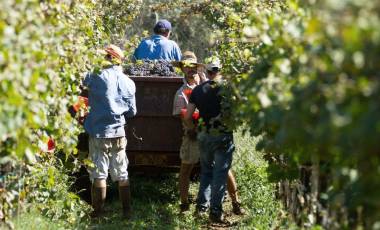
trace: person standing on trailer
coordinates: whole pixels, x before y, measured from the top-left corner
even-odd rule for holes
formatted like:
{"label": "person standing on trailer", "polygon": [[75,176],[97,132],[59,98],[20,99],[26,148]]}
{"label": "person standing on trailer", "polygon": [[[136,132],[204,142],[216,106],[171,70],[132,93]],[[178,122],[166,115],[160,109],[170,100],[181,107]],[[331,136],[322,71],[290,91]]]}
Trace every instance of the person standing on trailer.
{"label": "person standing on trailer", "polygon": [[97,217],[102,214],[106,196],[106,178],[107,180],[109,170],[113,181],[118,181],[120,197],[124,216],[129,217],[131,213],[131,198],[128,175],[128,160],[126,154],[127,139],[126,139],[124,127],[126,123],[125,117],[132,117],[137,113],[135,97],[136,88],[134,82],[122,72],[121,65],[124,55],[120,48],[114,45],[110,45],[105,48],[105,64],[99,73],[90,73],[86,75],[83,84],[88,90],[89,113],[84,123],[84,127],[89,136],[89,157],[92,161],[95,167],[89,167],[88,170],[92,184],[91,193],[93,211],[93,216]]}
{"label": "person standing on trailer", "polygon": [[146,59],[153,60],[180,61],[182,56],[181,51],[179,47],[175,41],[169,39],[172,29],[171,23],[167,20],[163,19],[157,22],[154,27],[153,32],[154,30],[154,35],[149,38],[143,40],[136,49],[134,53],[134,58],[137,60],[141,60]]}

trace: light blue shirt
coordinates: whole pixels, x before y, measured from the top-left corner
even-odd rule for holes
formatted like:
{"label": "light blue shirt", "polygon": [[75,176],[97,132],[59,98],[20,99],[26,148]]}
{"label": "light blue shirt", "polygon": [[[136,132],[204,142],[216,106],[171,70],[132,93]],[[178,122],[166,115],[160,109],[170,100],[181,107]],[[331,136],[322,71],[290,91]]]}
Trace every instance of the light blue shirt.
{"label": "light blue shirt", "polygon": [[134,53],[134,57],[138,60],[145,59],[153,60],[158,59],[170,61],[177,60],[175,61],[180,61],[182,56],[181,51],[179,47],[176,42],[172,41],[161,35],[154,35],[149,38],[142,41],[137,48]]}
{"label": "light blue shirt", "polygon": [[90,111],[84,123],[84,128],[89,135],[96,138],[112,138],[125,136],[124,126],[126,123],[125,117],[132,117],[137,113],[135,96],[136,88],[134,82],[122,72],[122,68],[116,65],[102,70],[100,74],[91,73],[87,74],[82,84],[88,88],[88,95]]}

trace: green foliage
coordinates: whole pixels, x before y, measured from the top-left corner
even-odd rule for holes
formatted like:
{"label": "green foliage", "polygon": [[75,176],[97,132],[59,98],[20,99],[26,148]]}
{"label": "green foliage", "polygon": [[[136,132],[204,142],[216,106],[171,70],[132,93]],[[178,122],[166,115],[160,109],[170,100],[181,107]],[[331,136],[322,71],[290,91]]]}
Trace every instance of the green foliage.
{"label": "green foliage", "polygon": [[[69,224],[69,226],[62,221],[53,221],[48,218],[44,216],[42,216],[40,212],[35,210],[31,210],[27,213],[25,213],[20,216],[16,217],[18,218],[13,219],[14,227],[16,229],[26,229],[26,225],[28,230],[62,230],[67,229],[71,226]],[[85,227],[84,225],[83,228]]]}
{"label": "green foliage", "polygon": [[122,42],[125,36],[128,31],[127,26],[129,24],[134,20],[135,20],[135,16],[139,13],[142,6],[143,0],[102,0],[97,3],[97,16],[101,21],[101,25],[105,32],[110,36],[112,41],[118,43]]}
{"label": "green foliage", "polygon": [[293,223],[289,220],[286,220],[286,215],[282,213],[280,202],[275,199],[275,185],[268,180],[268,174],[266,170],[268,166],[263,157],[263,152],[256,151],[255,147],[261,138],[259,137],[253,137],[248,133],[243,133],[240,127],[239,131],[234,133],[234,139],[236,147],[232,169],[236,175],[239,193],[239,195],[248,211],[248,216],[239,225],[239,227],[243,228],[247,227],[255,229],[263,229],[282,228],[292,226]]}
{"label": "green foliage", "polygon": [[[217,48],[219,55],[223,59],[224,70],[233,84],[228,103],[234,109],[229,121],[234,126],[247,121],[253,135],[264,134],[262,142],[258,145],[269,153],[268,158],[277,160],[270,166],[272,179],[278,180],[297,177],[295,173],[300,165],[318,163],[322,166],[327,165],[327,171],[319,170],[329,175],[327,196],[331,209],[336,210],[347,208],[351,213],[364,208],[364,222],[370,227],[380,216],[380,200],[376,192],[380,187],[377,179],[380,175],[379,166],[379,147],[380,132],[379,125],[380,105],[378,101],[380,91],[379,62],[380,41],[379,36],[379,3],[367,1],[319,1],[315,3],[292,1],[282,2],[270,1],[266,2],[246,1],[212,1],[203,13],[219,30],[221,42]],[[345,200],[334,199],[343,196]]]}
{"label": "green foliage", "polygon": [[71,179],[67,174],[67,170],[56,157],[45,158],[41,163],[32,165],[18,164],[13,172],[8,174],[5,178],[4,183],[7,187],[1,194],[0,199],[5,212],[5,223],[9,226],[20,225],[25,221],[30,220],[32,216],[36,216],[40,219],[34,220],[37,222],[31,222],[31,227],[37,225],[37,223],[46,223],[49,227],[49,222],[58,228],[63,229],[72,228],[70,229],[84,228],[89,219],[90,206],[79,198],[80,197],[69,191],[72,184]]}
{"label": "green foliage", "polygon": [[[7,1],[1,5],[3,9],[0,14],[0,54],[1,66],[0,77],[1,81],[0,130],[1,156],[17,156],[21,158],[25,155],[30,158],[39,151],[38,142],[42,140],[47,142],[48,136],[52,136],[58,144],[58,149],[62,149],[69,153],[74,152],[75,142],[74,138],[78,131],[66,109],[71,99],[72,95],[78,92],[78,84],[80,75],[87,69],[87,65],[93,57],[93,48],[86,48],[97,44],[101,37],[87,37],[94,34],[93,21],[89,18],[92,13],[90,3],[59,3],[51,4],[32,1]],[[4,142],[13,143],[4,148]]]}
{"label": "green foliage", "polygon": [[[200,57],[208,53],[200,47],[212,47],[211,52],[222,60],[224,72],[232,83],[226,98],[226,107],[233,109],[228,121],[233,126],[237,127],[246,121],[253,135],[264,135],[257,147],[268,152],[270,178],[276,181],[286,178],[296,178],[298,166],[313,163],[321,165],[320,170],[328,175],[328,187],[324,196],[333,212],[347,208],[351,212],[357,212],[368,228],[374,226],[380,217],[380,200],[377,192],[380,188],[379,177],[380,103],[379,53],[380,49],[380,4],[375,1],[296,1],[251,1],[229,0],[201,1],[162,1],[151,7],[140,8],[143,1],[60,1],[10,0],[3,1],[0,13],[0,112],[0,165],[16,158],[34,161],[50,136],[56,141],[56,150],[65,153],[67,157],[78,152],[75,148],[79,126],[66,111],[78,93],[80,80],[84,72],[96,68],[99,59],[96,50],[112,40],[123,46],[130,56],[139,39],[127,25],[142,10],[136,24],[146,20],[147,26],[138,27],[149,31],[157,18],[168,18],[178,30],[173,35],[183,49],[195,50]],[[22,199],[41,199],[42,206],[59,197],[49,194],[58,174],[54,167],[45,165],[43,160],[32,167],[44,187],[35,187],[46,191],[48,195],[29,193]],[[2,189],[0,211],[14,209],[12,200],[23,197],[10,187],[5,194]],[[267,184],[260,168],[245,166],[240,176],[243,181],[249,182],[248,172],[258,172],[259,181]],[[271,212],[259,205],[262,213],[272,216]],[[60,209],[46,215],[54,217]],[[16,168],[27,167],[17,162]],[[28,178],[23,174],[15,174],[21,178]],[[269,199],[271,192],[262,197]],[[250,186],[248,190],[261,188]],[[138,34],[147,33],[139,30]]]}
{"label": "green foliage", "polygon": [[[214,37],[211,26],[201,13],[201,7],[205,6],[201,3],[205,1],[190,1],[147,0],[143,0],[143,5],[133,22],[127,25],[126,34],[126,39],[130,40],[136,35],[140,35],[140,39],[145,38],[153,34],[153,28],[157,20],[162,19],[166,19],[170,21],[173,27],[170,39],[176,41],[183,52],[184,51],[189,50],[194,52],[200,61],[204,59],[209,53],[209,48],[213,47],[217,42]],[[134,45],[133,52],[135,47]]]}
{"label": "green foliage", "polygon": [[[78,133],[78,125],[71,118],[66,109],[72,102],[79,91],[79,83],[84,73],[96,67],[102,57],[97,55],[96,49],[104,46],[114,34],[113,28],[123,34],[123,24],[133,19],[134,12],[139,6],[123,0],[122,7],[114,1],[80,1],[62,1],[55,3],[41,3],[37,1],[8,1],[2,5],[0,16],[0,73],[1,85],[0,128],[1,155],[6,156],[31,157],[39,151],[38,144],[40,140],[46,141],[49,135],[57,142],[57,150],[63,150],[66,154],[75,153],[75,138]],[[129,16],[127,17],[119,17],[116,12]],[[121,11],[114,11],[117,6]]]}
{"label": "green foliage", "polygon": [[[80,91],[79,87],[81,79],[85,72],[97,68],[102,58],[96,51],[117,37],[116,31],[123,34],[123,24],[132,20],[139,7],[134,1],[122,1],[122,6],[116,1],[76,1],[72,0],[62,1],[12,0],[2,2],[0,14],[0,152],[0,165],[11,163],[17,168],[25,168],[24,163],[14,159],[23,159],[34,163],[33,170],[42,170],[37,172],[17,174],[20,186],[26,186],[34,181],[21,181],[31,175],[39,175],[41,180],[45,176],[50,179],[40,186],[48,186],[46,191],[41,187],[35,187],[44,191],[26,192],[24,199],[29,202],[38,202],[42,206],[47,205],[44,214],[53,218],[64,218],[71,223],[84,215],[76,212],[70,213],[62,211],[61,205],[71,209],[76,205],[69,200],[78,200],[71,193],[62,194],[49,187],[61,174],[53,167],[41,168],[46,166],[45,158],[37,158],[44,152],[49,138],[53,139],[56,144],[55,151],[64,153],[67,157],[77,155],[76,142],[80,125],[69,114],[67,109],[75,100]],[[0,210],[7,215],[5,219],[9,220],[11,214],[21,200],[13,199],[20,196],[12,185],[5,184],[5,188],[0,193],[1,201]],[[56,196],[68,195],[67,199],[60,199],[66,204],[60,204]],[[120,14],[115,14],[118,7]],[[58,203],[53,208],[53,201]]]}
{"label": "green foliage", "polygon": [[38,210],[44,216],[48,217],[54,221],[64,221],[66,225],[72,228],[78,228],[81,224],[85,223],[86,218],[89,218],[88,214],[91,209],[89,205],[80,199],[80,197],[69,191],[72,184],[65,168],[58,160],[53,159],[34,166],[29,166],[29,172],[24,179],[20,181],[25,187],[20,191],[25,193],[26,203],[29,209]]}

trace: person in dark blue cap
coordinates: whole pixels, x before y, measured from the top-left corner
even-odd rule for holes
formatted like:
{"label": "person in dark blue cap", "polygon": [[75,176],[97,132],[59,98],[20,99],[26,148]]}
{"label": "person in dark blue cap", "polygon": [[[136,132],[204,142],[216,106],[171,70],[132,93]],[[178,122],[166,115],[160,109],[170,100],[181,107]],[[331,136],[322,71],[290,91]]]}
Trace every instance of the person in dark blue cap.
{"label": "person in dark blue cap", "polygon": [[172,29],[171,24],[168,20],[162,19],[157,22],[154,27],[154,35],[149,38],[145,39],[141,42],[137,48],[134,53],[134,59],[138,60],[144,59],[155,60],[180,61],[182,56],[181,51],[179,47],[175,41],[169,39]]}

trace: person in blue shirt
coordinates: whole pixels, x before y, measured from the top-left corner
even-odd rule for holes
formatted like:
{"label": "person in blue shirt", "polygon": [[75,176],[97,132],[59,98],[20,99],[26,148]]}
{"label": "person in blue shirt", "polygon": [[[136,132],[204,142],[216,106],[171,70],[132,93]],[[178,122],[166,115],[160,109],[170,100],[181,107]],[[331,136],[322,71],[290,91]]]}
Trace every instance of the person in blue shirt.
{"label": "person in blue shirt", "polygon": [[143,40],[136,49],[134,53],[134,59],[138,60],[146,59],[153,60],[180,61],[182,56],[181,51],[179,47],[175,41],[169,39],[172,29],[170,21],[164,20],[159,20],[156,24],[153,29],[155,34],[149,38]]}
{"label": "person in blue shirt", "polygon": [[130,216],[131,209],[130,202],[131,199],[127,169],[128,165],[128,160],[126,154],[126,140],[124,127],[126,123],[126,117],[132,117],[137,113],[135,96],[136,88],[134,82],[123,73],[120,65],[124,57],[123,53],[119,47],[110,44],[105,50],[105,56],[106,62],[100,73],[90,73],[86,75],[83,84],[88,90],[89,113],[84,123],[84,127],[89,136],[89,157],[95,166],[87,168],[92,182],[91,194],[94,211],[93,216],[96,217],[102,215],[106,194],[106,181],[109,169],[113,181],[118,181],[119,187],[119,192],[122,203],[123,213],[126,217]]}

